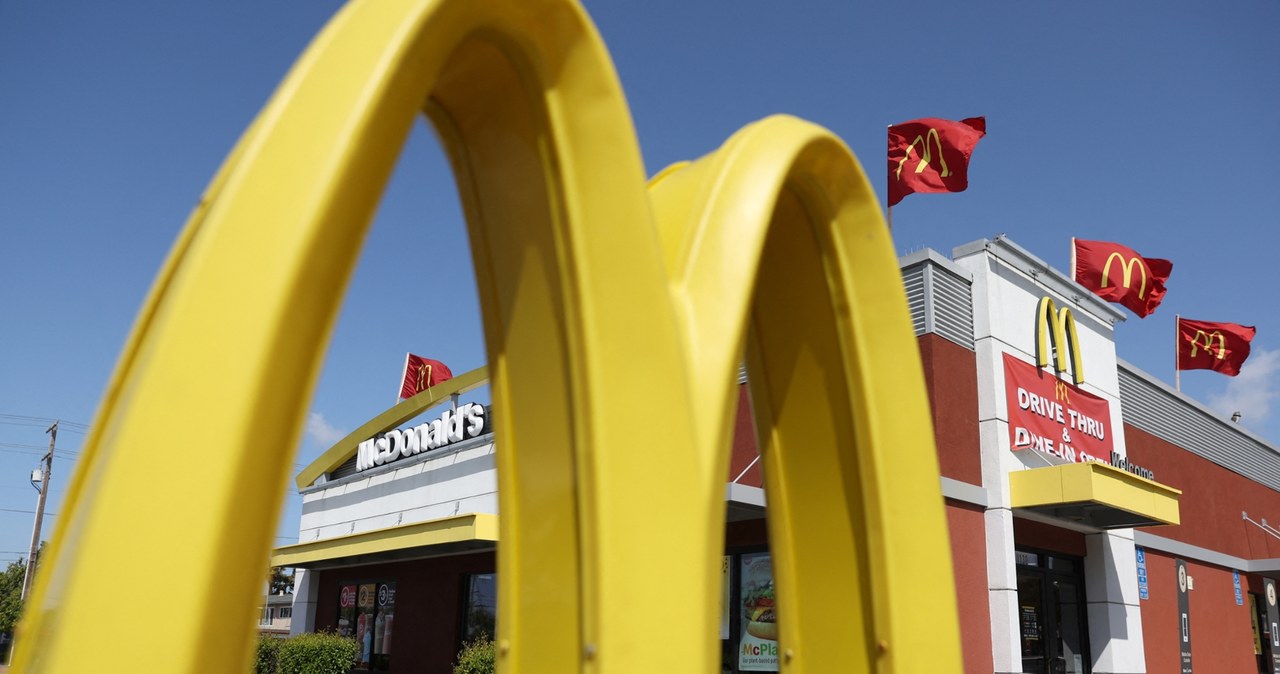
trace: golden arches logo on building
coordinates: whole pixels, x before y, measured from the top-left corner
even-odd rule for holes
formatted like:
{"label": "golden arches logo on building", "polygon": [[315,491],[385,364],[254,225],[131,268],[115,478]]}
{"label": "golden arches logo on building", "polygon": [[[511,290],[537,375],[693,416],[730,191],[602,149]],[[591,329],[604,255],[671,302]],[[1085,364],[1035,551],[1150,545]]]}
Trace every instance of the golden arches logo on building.
{"label": "golden arches logo on building", "polygon": [[[944,157],[940,135],[937,129],[931,127],[926,134],[918,135],[907,148],[903,157],[899,162],[895,174],[895,179],[901,180],[901,173],[904,165],[914,152],[919,159],[915,168],[914,172],[918,174],[923,172],[931,162],[932,158],[930,141],[937,150],[937,154],[941,177],[949,177],[951,174]],[[916,149],[917,145],[922,149],[922,153]]]}
{"label": "golden arches logo on building", "polygon": [[1121,279],[1123,287],[1130,288],[1135,265],[1141,275],[1141,281],[1138,293],[1138,298],[1144,298],[1147,284],[1147,275],[1146,266],[1139,256],[1132,256],[1126,261],[1124,256],[1118,252],[1113,252],[1108,256],[1101,273],[1101,287],[1106,288],[1110,279],[1110,270],[1113,262],[1118,260],[1120,266],[1123,271]]}
{"label": "golden arches logo on building", "polygon": [[1085,380],[1079,341],[1073,313],[1069,307],[1056,308],[1055,304],[1051,298],[1045,296],[1039,301],[1036,314],[1035,335],[1037,366],[1042,367],[1052,365],[1056,374],[1067,372],[1069,363],[1074,383],[1078,385],[1083,384]]}
{"label": "golden arches logo on building", "polygon": [[[1202,330],[1197,330],[1192,340],[1191,344],[1190,357],[1194,358],[1197,354],[1198,347],[1203,343],[1203,350],[1211,354],[1215,354],[1216,359],[1224,359],[1227,352],[1225,342],[1225,337],[1220,331],[1216,330],[1207,333]],[[1218,346],[1215,353],[1213,346],[1215,337],[1217,340]]]}

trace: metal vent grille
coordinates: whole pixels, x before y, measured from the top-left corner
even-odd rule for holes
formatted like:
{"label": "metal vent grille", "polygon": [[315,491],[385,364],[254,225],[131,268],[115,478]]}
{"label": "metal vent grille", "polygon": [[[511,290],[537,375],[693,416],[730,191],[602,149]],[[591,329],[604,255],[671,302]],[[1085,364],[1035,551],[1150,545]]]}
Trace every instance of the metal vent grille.
{"label": "metal vent grille", "polygon": [[356,470],[357,456],[353,455],[350,459],[345,462],[332,471],[329,476],[330,481],[353,475],[357,472]]}
{"label": "metal vent grille", "polygon": [[1124,422],[1204,458],[1254,481],[1280,492],[1280,450],[1253,437],[1150,379],[1147,375],[1122,363],[1118,369],[1123,418]]}
{"label": "metal vent grille", "polygon": [[970,280],[943,266],[931,257],[921,262],[910,264],[902,270],[903,279],[914,330],[917,335],[933,333],[969,349],[974,349],[972,296]]}

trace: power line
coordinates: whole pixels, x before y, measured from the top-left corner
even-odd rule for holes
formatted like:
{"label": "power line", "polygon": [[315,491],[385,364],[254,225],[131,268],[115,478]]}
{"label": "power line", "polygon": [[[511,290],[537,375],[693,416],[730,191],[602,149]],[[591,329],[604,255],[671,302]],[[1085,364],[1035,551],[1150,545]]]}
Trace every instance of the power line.
{"label": "power line", "polygon": [[[0,512],[5,512],[25,514],[35,514],[36,511],[30,510],[15,509],[5,508],[0,508]],[[56,513],[49,513],[47,512],[43,515],[47,517],[52,517],[56,516]]]}

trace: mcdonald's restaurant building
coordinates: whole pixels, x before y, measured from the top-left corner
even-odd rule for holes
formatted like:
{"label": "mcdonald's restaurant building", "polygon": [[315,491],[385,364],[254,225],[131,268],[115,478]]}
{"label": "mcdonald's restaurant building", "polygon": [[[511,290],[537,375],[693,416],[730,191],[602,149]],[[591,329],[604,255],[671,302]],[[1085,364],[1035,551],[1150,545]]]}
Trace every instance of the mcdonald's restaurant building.
{"label": "mcdonald's restaurant building", "polygon": [[[1280,531],[1266,522],[1280,522],[1280,450],[1116,357],[1115,327],[1126,316],[1010,240],[998,238],[958,246],[949,257],[926,249],[900,262],[931,401],[967,673],[1099,674],[1204,672],[1280,674],[1280,626],[1275,583],[1280,577]],[[456,401],[405,424],[373,429],[367,441],[339,456],[329,453],[306,470],[299,544],[276,549],[272,564],[298,567],[292,626],[295,632],[331,629],[357,637],[363,646],[359,671],[448,672],[463,641],[493,631],[496,597],[497,494],[492,409]],[[720,625],[724,672],[778,671],[775,617],[764,491],[744,385],[726,488],[723,603]],[[919,606],[921,630],[949,618]]]}

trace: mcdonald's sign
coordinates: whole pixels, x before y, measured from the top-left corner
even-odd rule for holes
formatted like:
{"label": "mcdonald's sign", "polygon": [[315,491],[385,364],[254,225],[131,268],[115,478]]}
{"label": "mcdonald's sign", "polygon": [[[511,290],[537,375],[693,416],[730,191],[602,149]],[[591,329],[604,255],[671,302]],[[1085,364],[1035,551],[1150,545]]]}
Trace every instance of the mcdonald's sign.
{"label": "mcdonald's sign", "polygon": [[[968,162],[977,143],[985,134],[985,118],[978,117],[955,121],[933,118],[924,118],[890,126],[888,132],[889,186],[889,205],[893,206],[908,194],[919,192],[959,192],[967,189]],[[904,173],[904,168],[915,161],[913,169]]]}
{"label": "mcdonald's sign", "polygon": [[[1192,337],[1190,357],[1195,358],[1197,354],[1197,347],[1202,344],[1206,353],[1213,355],[1220,360],[1224,359],[1227,355],[1226,344],[1226,338],[1220,331],[1216,330],[1206,333],[1202,330],[1196,330],[1195,335]],[[1213,347],[1215,337],[1218,345],[1216,351]]]}
{"label": "mcdonald's sign", "polygon": [[[943,178],[949,177],[951,174],[947,166],[945,157],[942,150],[942,142],[938,130],[930,127],[925,135],[918,135],[909,145],[898,165],[895,178],[901,181],[901,174],[903,166],[912,155],[916,155],[917,161],[914,173],[919,174],[929,167],[932,157],[930,149],[930,140],[937,151],[937,159],[940,166],[939,176]],[[918,144],[920,149],[915,149]]]}
{"label": "mcdonald's sign", "polygon": [[1074,384],[1081,385],[1085,380],[1079,340],[1073,313],[1069,307],[1056,308],[1052,299],[1046,296],[1039,300],[1036,313],[1035,334],[1036,362],[1038,367],[1053,366],[1055,374],[1060,374],[1068,371],[1068,361]]}
{"label": "mcdonald's sign", "polygon": [[1112,252],[1108,257],[1104,265],[1101,275],[1101,286],[1105,289],[1110,279],[1110,269],[1113,262],[1118,260],[1123,271],[1122,281],[1121,285],[1127,289],[1132,289],[1131,282],[1135,266],[1140,273],[1141,279],[1138,294],[1139,299],[1145,297],[1147,285],[1147,275],[1146,266],[1140,257],[1136,256],[1129,257],[1127,261],[1119,252]]}
{"label": "mcdonald's sign", "polygon": [[[133,671],[138,662],[103,653],[142,653],[156,672],[244,671],[250,660],[253,614],[272,537],[293,453],[261,449],[296,447],[329,335],[370,219],[413,121],[426,112],[455,169],[471,239],[495,406],[502,408],[496,455],[499,499],[498,670],[503,673],[713,671],[719,667],[718,615],[726,476],[739,361],[746,358],[766,480],[782,667],[788,672],[956,672],[962,660],[946,524],[923,374],[892,243],[873,191],[847,146],[823,128],[788,116],[751,123],[702,160],[666,169],[648,188],[628,110],[606,50],[582,8],[570,0],[356,0],[346,5],[304,54],[216,175],[161,271],[130,336],[91,429],[19,630],[14,667],[27,672]],[[177,567],[186,581],[168,589],[166,599],[187,609],[158,622],[148,602],[121,601],[120,588],[144,588]],[[173,373],[206,383],[174,396]],[[171,460],[165,480],[146,469],[160,452]],[[653,587],[681,600],[679,611],[653,598]],[[102,617],[148,629],[102,630]],[[663,442],[652,443],[648,428],[661,418]],[[646,542],[659,539],[670,543],[660,556]],[[169,451],[172,437],[185,437],[183,452]]]}
{"label": "mcdonald's sign", "polygon": [[1075,280],[1098,296],[1108,301],[1122,304],[1141,317],[1149,316],[1160,305],[1166,292],[1165,284],[1172,273],[1172,264],[1169,260],[1145,257],[1125,246],[1111,242],[1073,239],[1073,263]]}
{"label": "mcdonald's sign", "polygon": [[1093,460],[1113,463],[1114,443],[1109,402],[1060,379],[1044,377],[1042,371],[1012,354],[1003,353],[1010,450],[1016,452],[1030,450],[1060,458],[1065,462],[1083,462]]}
{"label": "mcdonald's sign", "polygon": [[1246,326],[1233,323],[1192,320],[1179,317],[1177,321],[1178,342],[1177,365],[1179,370],[1208,369],[1230,376],[1236,376],[1251,352],[1251,341],[1257,332],[1253,326]]}

